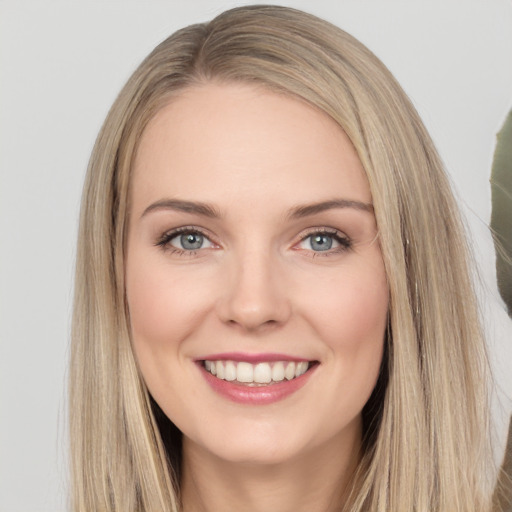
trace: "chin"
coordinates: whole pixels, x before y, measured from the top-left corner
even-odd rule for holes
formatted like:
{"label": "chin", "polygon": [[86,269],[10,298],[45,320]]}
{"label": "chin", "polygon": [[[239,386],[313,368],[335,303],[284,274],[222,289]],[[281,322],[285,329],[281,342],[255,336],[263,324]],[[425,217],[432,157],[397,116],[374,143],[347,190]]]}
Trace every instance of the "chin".
{"label": "chin", "polygon": [[254,418],[239,418],[237,422],[233,417],[230,421],[211,422],[206,429],[201,432],[190,432],[192,436],[185,436],[186,449],[196,450],[204,455],[208,454],[229,463],[256,465],[279,465],[291,462],[314,452],[323,444],[336,439],[337,435],[332,432],[322,432],[315,428],[311,421],[301,426],[297,421],[273,421],[268,418],[259,420]]}
{"label": "chin", "polygon": [[289,462],[304,452],[304,447],[285,444],[280,440],[261,439],[257,437],[248,436],[244,436],[239,439],[229,439],[229,443],[225,441],[218,444],[208,443],[208,445],[202,445],[203,450],[209,451],[214,457],[222,460],[228,463],[234,464],[262,466],[271,466],[283,464]]}

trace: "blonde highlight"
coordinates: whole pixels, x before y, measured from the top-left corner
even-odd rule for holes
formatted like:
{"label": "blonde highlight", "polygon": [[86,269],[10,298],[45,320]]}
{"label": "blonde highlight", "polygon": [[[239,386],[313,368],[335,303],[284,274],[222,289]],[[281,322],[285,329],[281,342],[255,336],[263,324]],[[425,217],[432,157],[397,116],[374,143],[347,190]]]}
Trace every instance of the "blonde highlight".
{"label": "blonde highlight", "polygon": [[124,292],[124,250],[128,218],[131,169],[141,135],[155,113],[186,88],[212,82],[249,82],[301,100],[328,114],[346,131],[364,166],[370,186],[390,292],[389,329],[383,375],[368,413],[366,445],[344,511],[403,511],[456,512],[489,510],[491,480],[488,425],[488,366],[470,270],[470,253],[450,186],[432,142],[412,104],[385,66],[359,42],[333,25],[300,11],[273,6],[254,6],[229,10],[208,23],[182,29],[155,48],[126,84],[112,108],[99,135],[89,165],[82,202],[76,273],[70,391],[73,489],[72,506],[73,511],[157,510],[175,512],[179,511],[179,468],[171,452],[180,448],[166,445],[131,347],[129,321]]}

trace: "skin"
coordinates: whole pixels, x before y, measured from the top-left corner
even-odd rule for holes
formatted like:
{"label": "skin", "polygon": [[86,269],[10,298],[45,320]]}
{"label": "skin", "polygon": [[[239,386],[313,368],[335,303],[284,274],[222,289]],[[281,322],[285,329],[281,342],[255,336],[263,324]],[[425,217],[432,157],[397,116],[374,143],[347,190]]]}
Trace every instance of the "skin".
{"label": "skin", "polygon": [[[331,118],[300,101],[249,85],[208,83],[185,90],[154,117],[143,134],[135,162],[132,181],[126,269],[127,296],[135,352],[147,387],[159,405],[184,434],[183,501],[184,511],[325,511],[336,510],[359,458],[361,442],[361,412],[376,382],[381,362],[388,306],[388,290],[368,185],[362,165],[347,136]],[[284,399],[266,406],[234,403],[212,390],[195,360],[208,354],[234,351],[255,354],[282,353],[320,362],[303,387]],[[183,226],[204,234],[204,245],[196,251],[185,250],[174,230]],[[208,203],[218,216],[161,206],[168,199]],[[348,205],[297,213],[297,207],[335,200],[357,201],[367,207]],[[328,251],[319,251],[310,234],[321,232],[333,245]]]}

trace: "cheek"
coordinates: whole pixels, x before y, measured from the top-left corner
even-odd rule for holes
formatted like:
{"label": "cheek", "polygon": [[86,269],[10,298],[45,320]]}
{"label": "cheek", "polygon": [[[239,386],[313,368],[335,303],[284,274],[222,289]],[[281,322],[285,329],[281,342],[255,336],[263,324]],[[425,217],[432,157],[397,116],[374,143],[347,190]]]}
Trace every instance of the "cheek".
{"label": "cheek", "polygon": [[[346,272],[339,272],[328,281],[324,282],[323,293],[311,294],[305,309],[309,310],[309,324],[315,328],[316,334],[325,343],[333,370],[329,396],[328,400],[338,405],[338,413],[344,417],[348,410],[353,415],[358,414],[368,399],[376,383],[381,365],[388,312],[389,292],[383,266],[379,260],[379,265],[355,267]],[[350,393],[340,391],[352,390]]]}
{"label": "cheek", "polygon": [[173,330],[173,316],[179,303],[176,299],[175,294],[171,293],[178,283],[167,282],[151,274],[140,271],[128,272],[127,281],[127,297],[133,337],[136,342],[141,339],[150,340],[157,343],[164,342],[169,334],[169,329]]}
{"label": "cheek", "polygon": [[126,293],[129,312],[134,352],[142,375],[149,392],[169,417],[180,417],[180,411],[187,409],[180,392],[182,379],[190,378],[191,367],[187,358],[187,345],[184,341],[190,339],[205,313],[211,300],[204,286],[204,279],[194,279],[185,272],[171,272],[168,265],[164,262],[133,250],[126,267]]}
{"label": "cheek", "polygon": [[315,326],[321,336],[333,350],[344,348],[358,350],[370,345],[378,345],[382,343],[387,322],[388,302],[388,287],[383,267],[379,265],[368,271],[369,267],[342,272],[323,282],[323,286],[316,286],[317,293],[309,293],[305,310],[309,310],[310,323]]}
{"label": "cheek", "polygon": [[197,325],[201,316],[208,306],[209,298],[207,291],[204,286],[199,286],[198,279],[192,279],[185,272],[170,272],[168,267],[165,263],[148,261],[144,258],[132,254],[132,259],[128,262],[126,275],[127,297],[133,339],[137,357],[142,362],[149,352],[155,359],[167,352],[172,352],[179,347],[181,341],[187,338]]}
{"label": "cheek", "polygon": [[326,344],[332,365],[329,390],[326,394],[326,402],[331,409],[332,417],[343,423],[358,417],[369,398],[377,382],[382,360],[389,305],[389,291],[383,268],[379,271],[370,273],[358,272],[344,274],[342,278],[332,281],[323,301],[317,300],[309,306],[315,309],[315,320],[311,319],[311,324],[316,326],[318,335]]}

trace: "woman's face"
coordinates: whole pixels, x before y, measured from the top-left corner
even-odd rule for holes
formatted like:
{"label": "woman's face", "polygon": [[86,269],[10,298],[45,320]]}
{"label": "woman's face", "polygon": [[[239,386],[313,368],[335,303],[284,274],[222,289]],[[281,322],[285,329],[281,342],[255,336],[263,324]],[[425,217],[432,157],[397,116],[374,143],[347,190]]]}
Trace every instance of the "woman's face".
{"label": "woman's face", "polygon": [[319,448],[357,445],[361,431],[361,411],[376,382],[381,362],[388,306],[388,288],[379,245],[370,191],[360,160],[344,132],[328,116],[295,99],[247,85],[206,85],[189,88],[157,114],[144,131],[136,159],[132,184],[126,272],[127,294],[134,348],[147,388],[162,409],[184,434],[185,445],[228,461],[281,462]]}

